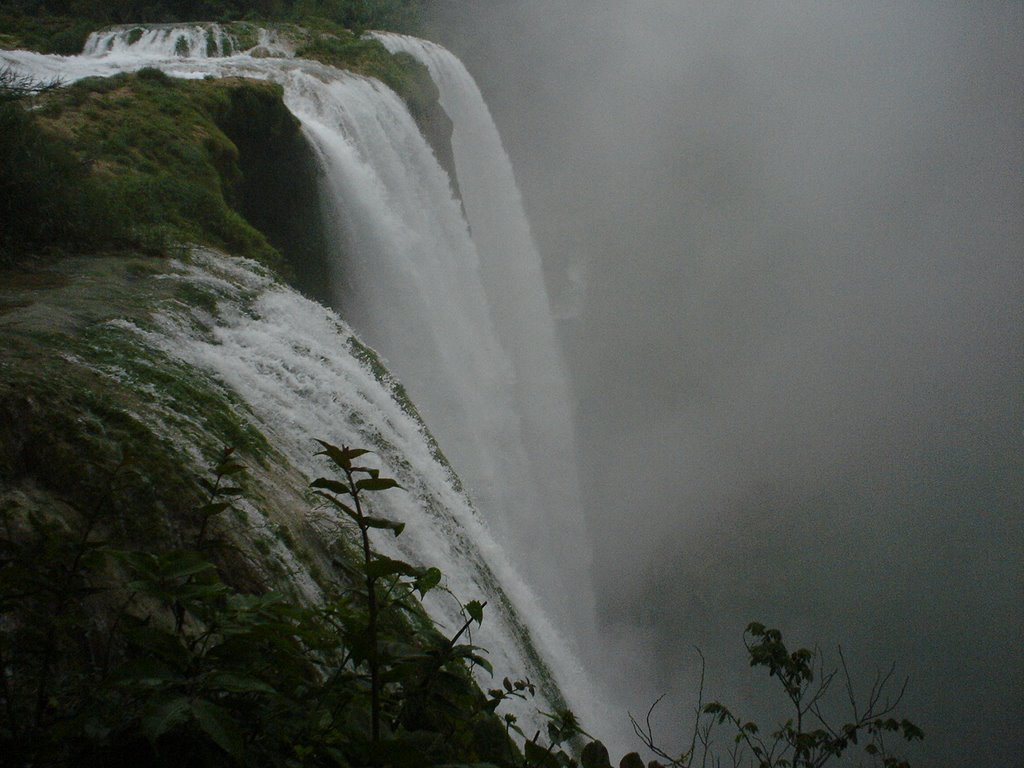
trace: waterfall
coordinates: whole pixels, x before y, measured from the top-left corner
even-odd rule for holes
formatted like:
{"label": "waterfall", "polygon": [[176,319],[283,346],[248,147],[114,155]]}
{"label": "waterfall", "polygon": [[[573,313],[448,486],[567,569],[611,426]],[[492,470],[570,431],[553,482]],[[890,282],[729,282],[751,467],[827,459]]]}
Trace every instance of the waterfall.
{"label": "waterfall", "polygon": [[[542,270],[541,260],[531,234],[510,161],[478,86],[459,59],[438,44],[408,36],[389,33],[374,33],[391,52],[407,52],[426,65],[439,89],[441,104],[453,122],[452,145],[460,192],[481,262],[481,278],[499,341],[510,356],[514,371],[514,394],[525,440],[530,447],[530,478],[543,495],[543,505],[512,520],[512,540],[520,560],[539,576],[546,589],[572,588],[576,624],[586,628],[590,609],[579,601],[588,591],[590,547],[579,494],[571,399]],[[544,546],[538,546],[537,531],[545,531]],[[556,574],[551,572],[551,563],[559,563]]]}
{"label": "waterfall", "polygon": [[[217,25],[119,27],[92,35],[82,56],[66,57],[0,51],[0,60],[36,77],[68,80],[156,66],[172,75],[186,78],[238,76],[273,80],[283,85],[285,103],[300,121],[322,164],[324,211],[336,245],[337,309],[400,379],[465,486],[464,496],[431,450],[422,425],[395,404],[394,393],[350,359],[351,330],[323,308],[223,260],[197,265],[190,279],[223,282],[225,273],[255,290],[261,297],[247,308],[225,288],[214,342],[189,333],[190,323],[168,315],[152,343],[213,374],[240,397],[297,468],[311,477],[319,470],[309,462],[310,438],[375,445],[390,472],[415,491],[393,513],[409,522],[405,557],[442,568],[456,594],[472,600],[475,589],[494,596],[499,616],[483,643],[510,673],[544,674],[532,660],[519,626],[522,621],[570,706],[589,724],[605,716],[574,655],[546,615],[572,621],[577,631],[592,626],[590,592],[585,580],[589,550],[580,516],[569,399],[540,267],[508,162],[478,90],[456,59],[439,47],[407,37],[381,36],[389,47],[410,50],[427,63],[441,90],[443,105],[454,122],[453,148],[463,203],[400,99],[380,82],[288,55],[288,45],[266,32],[260,34],[261,56],[237,53],[238,43]],[[451,622],[450,610],[432,601],[427,607],[439,620]]]}
{"label": "waterfall", "polygon": [[[383,474],[399,480],[402,490],[366,500],[370,506],[381,505],[387,517],[408,523],[402,537],[378,536],[374,546],[386,555],[441,568],[447,588],[462,600],[481,599],[488,602],[484,624],[473,632],[473,642],[485,648],[498,676],[524,674],[541,683],[541,705],[552,706],[564,694],[569,700],[586,698],[576,661],[567,654],[559,636],[540,612],[515,608],[530,605],[536,599],[494,539],[447,466],[440,462],[426,427],[397,392],[394,380],[374,369],[358,336],[334,312],[273,281],[256,263],[197,249],[188,265],[180,264],[171,279],[185,281],[217,299],[217,317],[210,317],[204,310],[175,303],[159,309],[152,328],[125,327],[146,343],[210,375],[237,395],[247,408],[246,415],[295,468],[311,479],[324,472],[314,453],[314,436],[329,442],[371,448]],[[451,632],[461,624],[459,605],[446,593],[429,593],[424,604],[435,620]],[[536,719],[524,702],[511,708],[526,723]]]}

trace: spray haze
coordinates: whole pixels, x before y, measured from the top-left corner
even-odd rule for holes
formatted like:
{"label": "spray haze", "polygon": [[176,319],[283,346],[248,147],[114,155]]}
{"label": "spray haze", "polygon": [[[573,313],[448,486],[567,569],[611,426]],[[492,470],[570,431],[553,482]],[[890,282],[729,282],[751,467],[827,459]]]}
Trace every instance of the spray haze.
{"label": "spray haze", "polygon": [[625,671],[617,682],[621,702],[636,711],[670,688],[677,711],[664,727],[681,727],[696,687],[692,644],[709,655],[709,689],[727,701],[754,697],[741,659],[740,632],[755,617],[778,626],[794,641],[846,646],[866,677],[892,658],[912,677],[905,708],[926,729],[925,757],[949,765],[1014,764],[1024,747],[1015,721],[1024,710],[1022,555],[1024,494],[1024,314],[1022,310],[1022,106],[1024,10],[1020,3],[592,2],[475,4],[449,0],[434,4],[438,35],[465,60],[484,90],[512,157],[554,292],[579,279],[584,294],[562,326],[578,399],[581,477],[595,553],[594,580],[607,637],[625,637],[652,652],[651,670]]}

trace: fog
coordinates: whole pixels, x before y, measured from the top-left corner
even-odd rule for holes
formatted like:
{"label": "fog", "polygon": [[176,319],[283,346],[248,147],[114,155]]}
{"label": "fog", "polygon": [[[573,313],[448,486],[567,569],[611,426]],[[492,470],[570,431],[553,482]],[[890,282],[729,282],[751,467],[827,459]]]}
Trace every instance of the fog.
{"label": "fog", "polygon": [[461,56],[480,83],[512,158],[557,310],[576,395],[581,477],[595,553],[594,582],[602,624],[602,648],[587,652],[623,707],[639,714],[664,692],[659,729],[666,748],[680,749],[699,674],[695,645],[708,658],[707,693],[752,712],[764,691],[744,662],[741,631],[753,619],[778,627],[793,644],[843,646],[859,680],[894,661],[911,680],[902,710],[926,730],[919,762],[946,766],[1019,765],[1024,747],[1024,414],[1024,3],[1005,2],[728,2],[568,0],[433,0],[434,36]]}

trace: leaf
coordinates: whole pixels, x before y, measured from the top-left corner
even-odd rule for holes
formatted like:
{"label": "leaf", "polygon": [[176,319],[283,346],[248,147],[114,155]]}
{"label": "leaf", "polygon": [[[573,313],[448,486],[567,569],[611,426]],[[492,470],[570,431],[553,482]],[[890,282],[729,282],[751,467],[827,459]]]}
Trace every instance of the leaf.
{"label": "leaf", "polygon": [[141,719],[141,727],[144,734],[150,742],[154,742],[161,736],[188,720],[190,708],[188,698],[184,696],[177,696],[170,699],[160,700],[148,706]]}
{"label": "leaf", "polygon": [[142,650],[148,655],[155,657],[167,663],[175,670],[186,670],[191,662],[190,653],[174,633],[151,626],[143,626],[129,628],[126,633],[132,645]]}
{"label": "leaf", "polygon": [[378,529],[388,529],[392,531],[396,537],[402,533],[405,527],[405,523],[391,521],[383,518],[379,518],[364,516],[361,522],[368,527]]}
{"label": "leaf", "polygon": [[112,678],[116,684],[124,686],[136,686],[144,688],[157,688],[178,682],[182,679],[180,675],[165,664],[156,659],[139,656],[123,664],[114,671]]}
{"label": "leaf", "polygon": [[485,658],[477,654],[468,654],[466,657],[474,664],[488,672],[493,677],[494,672],[492,664]]}
{"label": "leaf", "polygon": [[158,576],[163,579],[177,579],[189,577],[215,568],[213,564],[197,553],[188,551],[175,551],[158,557]]}
{"label": "leaf", "polygon": [[916,740],[923,740],[924,736],[923,730],[915,724],[908,720],[904,719],[901,723],[903,731],[904,738],[909,741]]}
{"label": "leaf", "polygon": [[524,752],[527,762],[530,766],[542,766],[545,768],[559,768],[558,761],[550,752],[533,741],[527,741],[524,745]]}
{"label": "leaf", "polygon": [[351,495],[351,490],[348,484],[344,482],[324,477],[320,477],[311,482],[310,486],[314,488],[330,490],[332,492],[341,495]]}
{"label": "leaf", "polygon": [[215,502],[213,503],[207,504],[200,507],[199,512],[205,517],[209,517],[224,511],[231,506],[230,502]]}
{"label": "leaf", "polygon": [[465,609],[471,619],[475,620],[479,625],[482,624],[483,614],[483,605],[480,601],[474,600],[465,605]]}
{"label": "leaf", "polygon": [[221,672],[211,676],[208,681],[209,687],[235,693],[264,693],[273,695],[277,693],[275,689],[260,679],[247,675],[228,672]]}
{"label": "leaf", "polygon": [[360,490],[375,491],[401,487],[396,480],[390,478],[370,477],[356,481],[356,488]]}
{"label": "leaf", "polygon": [[380,578],[385,576],[398,574],[413,577],[418,576],[418,569],[411,565],[405,562],[384,557],[381,557],[372,561],[366,565],[366,572],[369,577],[374,578]]}
{"label": "leaf", "polygon": [[204,700],[195,700],[190,707],[192,712],[203,731],[212,738],[214,742],[230,755],[240,760],[243,752],[243,736],[238,726],[226,709]]}
{"label": "leaf", "polygon": [[351,460],[358,457],[371,452],[364,449],[356,449],[345,447],[337,447],[323,440],[317,439],[316,441],[325,449],[317,454],[328,456],[334,464],[343,469],[351,469]]}
{"label": "leaf", "polygon": [[422,599],[428,591],[435,587],[440,583],[442,576],[441,571],[435,567],[428,568],[416,579],[414,587],[420,594]]}

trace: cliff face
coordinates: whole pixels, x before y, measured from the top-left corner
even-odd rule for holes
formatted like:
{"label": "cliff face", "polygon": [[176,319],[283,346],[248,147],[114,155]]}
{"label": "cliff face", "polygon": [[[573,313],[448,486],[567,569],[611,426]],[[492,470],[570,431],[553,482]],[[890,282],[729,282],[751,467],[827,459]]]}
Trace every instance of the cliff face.
{"label": "cliff face", "polygon": [[[261,177],[282,178],[294,187],[281,203],[288,214],[315,195],[313,160],[294,117],[284,107],[279,86],[240,79],[187,83],[153,72],[81,82],[37,97],[29,122],[14,125],[34,134],[34,146],[63,155],[87,176],[59,204],[90,222],[52,242],[44,242],[51,228],[19,238],[31,226],[33,195],[5,203],[17,208],[5,223],[6,261],[0,305],[3,345],[2,418],[0,473],[7,493],[33,493],[80,503],[127,456],[139,486],[129,492],[127,518],[147,522],[138,534],[164,544],[178,540],[205,494],[198,483],[224,446],[233,446],[256,467],[265,466],[271,451],[265,438],[233,412],[234,405],[222,389],[139,342],[111,323],[145,323],[164,300],[214,306],[216,298],[168,278],[176,257],[187,258],[186,242],[204,241],[234,250],[293,274],[321,269],[300,238],[294,249],[286,231],[273,231],[273,241],[287,244],[282,252],[242,214],[282,188],[260,186]],[[6,167],[7,194],[33,183],[60,198],[60,178],[31,177],[36,166]],[[23,103],[10,103],[4,109],[22,111]],[[302,182],[314,192],[297,193]]]}

